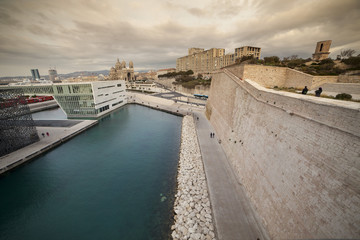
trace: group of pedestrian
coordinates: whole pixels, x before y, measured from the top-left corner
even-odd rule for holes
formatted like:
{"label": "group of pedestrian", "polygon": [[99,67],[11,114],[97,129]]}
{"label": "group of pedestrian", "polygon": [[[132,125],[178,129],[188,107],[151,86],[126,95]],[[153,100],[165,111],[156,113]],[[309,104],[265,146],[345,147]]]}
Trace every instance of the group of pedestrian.
{"label": "group of pedestrian", "polygon": [[210,138],[214,138],[215,134],[216,133],[211,132],[210,134]]}
{"label": "group of pedestrian", "polygon": [[[320,97],[321,92],[322,94],[322,89],[320,86],[319,89],[315,91],[315,96]],[[308,91],[308,89],[306,85],[302,91],[302,94],[306,95]]]}
{"label": "group of pedestrian", "polygon": [[[46,136],[50,136],[49,132],[46,132]],[[42,133],[42,136],[45,137],[45,133]]]}

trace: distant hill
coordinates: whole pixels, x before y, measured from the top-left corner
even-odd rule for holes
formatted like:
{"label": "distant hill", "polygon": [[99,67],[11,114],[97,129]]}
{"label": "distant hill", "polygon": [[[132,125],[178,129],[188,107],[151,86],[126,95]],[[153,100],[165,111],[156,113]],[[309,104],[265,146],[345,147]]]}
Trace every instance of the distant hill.
{"label": "distant hill", "polygon": [[[58,74],[59,77],[64,78],[68,78],[82,76],[96,76],[100,74],[103,74],[105,76],[109,74],[109,70],[99,70],[97,71],[79,71],[71,73],[63,74]],[[43,76],[46,78],[48,78],[48,76]]]}
{"label": "distant hill", "polygon": [[[58,76],[63,79],[66,78],[76,77],[81,76],[91,76],[95,75],[96,76],[100,74],[102,74],[105,76],[109,74],[109,70],[99,70],[97,71],[80,71],[69,73],[63,74],[59,74],[58,72]],[[27,76],[23,76],[5,77],[0,77],[1,82],[7,82],[12,80],[13,79],[19,79],[30,78],[33,76],[29,75]],[[49,75],[41,75],[42,78],[49,79]]]}

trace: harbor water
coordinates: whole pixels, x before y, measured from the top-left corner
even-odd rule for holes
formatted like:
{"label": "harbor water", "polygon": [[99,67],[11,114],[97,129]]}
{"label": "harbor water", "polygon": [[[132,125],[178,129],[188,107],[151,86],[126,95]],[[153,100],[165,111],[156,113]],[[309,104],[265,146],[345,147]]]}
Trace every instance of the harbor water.
{"label": "harbor water", "polygon": [[27,164],[0,176],[0,239],[137,239],[168,239],[172,222],[174,197],[176,185],[176,176],[179,153],[182,118],[138,105],[127,105],[100,120],[99,124]]}

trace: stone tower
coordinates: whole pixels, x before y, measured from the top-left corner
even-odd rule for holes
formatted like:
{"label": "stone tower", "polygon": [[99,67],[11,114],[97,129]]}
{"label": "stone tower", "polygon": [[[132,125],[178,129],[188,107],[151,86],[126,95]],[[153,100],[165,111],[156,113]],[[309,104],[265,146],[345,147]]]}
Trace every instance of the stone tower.
{"label": "stone tower", "polygon": [[316,47],[315,52],[313,55],[313,60],[322,60],[328,58],[330,52],[329,52],[332,41],[333,40],[325,40],[327,41],[323,41],[317,42],[317,43]]}

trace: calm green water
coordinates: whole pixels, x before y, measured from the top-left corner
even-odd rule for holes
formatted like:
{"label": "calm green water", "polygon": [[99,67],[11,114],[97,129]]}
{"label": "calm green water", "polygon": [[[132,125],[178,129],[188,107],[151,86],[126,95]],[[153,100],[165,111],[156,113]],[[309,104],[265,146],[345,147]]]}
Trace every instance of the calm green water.
{"label": "calm green water", "polygon": [[114,113],[102,119],[99,124],[30,163],[0,177],[0,239],[167,239],[169,234],[172,214],[181,131],[181,118],[176,116],[135,105],[126,106]]}

